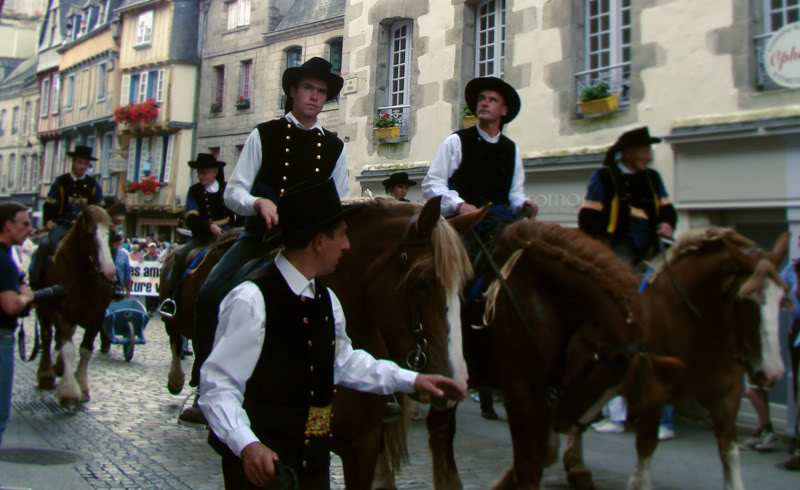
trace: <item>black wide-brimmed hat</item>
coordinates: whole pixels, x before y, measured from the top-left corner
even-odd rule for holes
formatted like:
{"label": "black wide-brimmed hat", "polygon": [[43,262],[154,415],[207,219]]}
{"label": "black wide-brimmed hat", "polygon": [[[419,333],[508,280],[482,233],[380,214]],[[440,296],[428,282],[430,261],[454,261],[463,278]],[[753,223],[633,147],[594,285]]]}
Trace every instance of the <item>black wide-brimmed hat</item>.
{"label": "black wide-brimmed hat", "polygon": [[465,90],[465,100],[471,112],[477,115],[477,103],[479,94],[484,90],[492,90],[501,94],[508,109],[508,114],[501,119],[502,124],[506,124],[513,120],[519,113],[521,106],[521,100],[516,90],[510,85],[501,79],[496,77],[482,77],[473,79],[467,83]]}
{"label": "black wide-brimmed hat", "polygon": [[319,57],[313,57],[298,67],[294,67],[286,69],[282,77],[282,86],[286,96],[290,98],[290,88],[298,83],[303,78],[315,78],[325,82],[328,89],[327,100],[331,100],[337,97],[342,88],[344,82],[343,78],[331,72],[332,66],[327,60]]}
{"label": "black wide-brimmed hat", "polygon": [[654,143],[662,142],[662,138],[650,136],[648,126],[643,126],[623,133],[609,149],[606,154],[604,163],[609,166],[614,162],[616,153],[625,149],[638,147],[649,146]]}
{"label": "black wide-brimmed hat", "polygon": [[190,161],[188,163],[189,167],[194,169],[217,168],[221,169],[226,166],[226,162],[218,161],[214,155],[209,153],[198,153],[196,160]]}
{"label": "black wide-brimmed hat", "polygon": [[333,178],[322,181],[314,181],[296,186],[286,191],[280,198],[277,205],[277,212],[280,220],[277,229],[267,235],[266,240],[270,242],[281,242],[286,239],[292,237],[312,235],[321,231],[343,219],[355,210],[355,206],[342,207]]}
{"label": "black wide-brimmed hat", "polygon": [[382,181],[383,186],[388,190],[396,185],[406,185],[410,187],[416,185],[417,183],[409,179],[408,173],[404,172],[398,172],[393,174],[388,178]]}
{"label": "black wide-brimmed hat", "polygon": [[77,145],[73,151],[67,151],[66,155],[74,159],[79,159],[91,161],[97,161],[97,158],[92,156],[92,148],[87,146],[81,145]]}

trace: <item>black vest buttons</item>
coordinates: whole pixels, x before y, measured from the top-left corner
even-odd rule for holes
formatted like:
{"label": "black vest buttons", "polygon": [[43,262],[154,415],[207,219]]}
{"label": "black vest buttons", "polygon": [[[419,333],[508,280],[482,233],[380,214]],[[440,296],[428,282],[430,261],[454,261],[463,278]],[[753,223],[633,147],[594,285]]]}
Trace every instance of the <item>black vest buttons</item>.
{"label": "black vest buttons", "polygon": [[285,166],[287,167],[291,164],[289,162],[285,162]]}
{"label": "black vest buttons", "polygon": [[287,124],[287,128],[291,129],[292,125],[291,124]]}
{"label": "black vest buttons", "polygon": [[310,439],[305,439],[304,441],[304,445],[307,446],[311,445],[310,444]]}
{"label": "black vest buttons", "polygon": [[286,140],[290,140],[291,138],[288,134],[286,137]]}
{"label": "black vest buttons", "polygon": [[286,152],[288,153],[290,150],[289,148],[286,148],[285,151]]}
{"label": "black vest buttons", "polygon": [[310,365],[310,372],[313,372],[314,370],[314,366],[312,365]]}
{"label": "black vest buttons", "polygon": [[316,158],[318,160],[322,159],[321,158],[321,155],[317,155]]}
{"label": "black vest buttons", "polygon": [[310,339],[308,342],[308,347],[312,347],[312,342]]}
{"label": "black vest buttons", "polygon": [[310,321],[308,317],[304,317],[303,319],[303,323],[307,325],[308,323],[309,325]]}
{"label": "black vest buttons", "polygon": [[318,173],[320,172],[320,169],[319,168],[315,168],[315,172]]}
{"label": "black vest buttons", "polygon": [[303,459],[302,464],[303,469],[306,469],[308,467],[308,463],[305,459],[304,461]]}
{"label": "black vest buttons", "polygon": [[317,144],[317,147],[321,147],[322,145],[319,141]]}
{"label": "black vest buttons", "polygon": [[285,175],[282,180],[285,181],[289,180],[288,179],[287,175],[286,177]]}
{"label": "black vest buttons", "polygon": [[310,392],[310,396],[313,397],[314,395],[314,390],[311,390]]}

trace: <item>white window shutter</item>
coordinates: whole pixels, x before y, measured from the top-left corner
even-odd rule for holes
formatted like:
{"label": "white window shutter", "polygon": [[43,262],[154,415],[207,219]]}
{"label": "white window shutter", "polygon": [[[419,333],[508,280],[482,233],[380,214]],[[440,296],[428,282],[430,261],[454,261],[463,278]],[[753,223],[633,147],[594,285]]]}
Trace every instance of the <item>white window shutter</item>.
{"label": "white window shutter", "polygon": [[163,164],[164,170],[162,180],[164,183],[168,183],[170,176],[173,151],[175,140],[175,135],[169,135],[167,143],[166,160],[164,166]]}
{"label": "white window shutter", "polygon": [[130,183],[136,181],[135,170],[136,160],[136,156],[137,138],[131,138],[129,144],[129,154],[127,175],[127,179]]}
{"label": "white window shutter", "polygon": [[120,106],[126,106],[130,103],[129,99],[129,95],[130,87],[129,89],[130,81],[130,74],[123,74],[121,83]]}
{"label": "white window shutter", "polygon": [[158,72],[157,95],[157,102],[164,102],[164,94],[165,80],[166,70],[161,68]]}
{"label": "white window shutter", "polygon": [[164,136],[158,135],[154,137],[154,148],[152,154],[152,160],[151,175],[158,181],[160,181],[160,173],[162,164],[163,152],[163,142]]}
{"label": "white window shutter", "polygon": [[243,3],[244,16],[243,17],[244,21],[244,25],[249,25],[250,23],[251,0],[241,0]]}
{"label": "white window shutter", "polygon": [[227,5],[228,9],[228,29],[232,29],[236,27],[238,6],[238,2],[232,2]]}
{"label": "white window shutter", "polygon": [[138,98],[137,102],[141,103],[145,101],[146,97],[148,76],[148,72],[145,71],[140,73],[140,82]]}

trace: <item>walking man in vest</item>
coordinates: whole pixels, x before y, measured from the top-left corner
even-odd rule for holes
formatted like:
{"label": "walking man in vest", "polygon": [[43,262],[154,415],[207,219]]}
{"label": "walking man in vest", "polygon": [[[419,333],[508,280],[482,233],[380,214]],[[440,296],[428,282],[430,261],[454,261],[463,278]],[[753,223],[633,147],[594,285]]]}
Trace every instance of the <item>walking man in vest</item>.
{"label": "walking man in vest", "polygon": [[[425,200],[441,195],[441,211],[443,216],[467,214],[486,204],[492,204],[487,219],[476,227],[479,238],[486,243],[492,242],[504,225],[511,222],[517,216],[532,218],[538,213],[537,205],[525,197],[523,190],[525,177],[521,157],[516,144],[502,133],[503,126],[512,121],[520,111],[521,101],[515,89],[503,80],[495,77],[484,77],[471,80],[464,89],[467,106],[478,118],[478,125],[457,131],[446,138],[432,162],[429,170],[422,183],[422,192]],[[474,241],[467,239],[465,245],[476,269],[476,279],[465,295],[466,305],[464,310],[471,323],[482,322],[482,304],[479,293],[485,288],[481,278],[482,264],[475,261],[479,248]],[[489,390],[480,390],[482,416],[489,419],[497,419]],[[465,335],[465,353],[471,349],[467,331]]]}
{"label": "walking man in vest", "polygon": [[38,289],[44,285],[46,265],[49,259],[54,253],[59,242],[68,232],[81,210],[81,204],[98,205],[103,202],[103,194],[101,185],[91,176],[87,174],[92,162],[98,160],[92,156],[92,148],[86,146],[78,145],[73,152],[67,151],[66,155],[72,158],[71,171],[56,178],[49,190],[43,210],[44,227],[50,231],[40,244],[31,260],[29,280],[32,288]]}
{"label": "walking man in vest", "polygon": [[[636,271],[643,272],[643,261],[652,257],[657,251],[660,237],[671,238],[678,218],[658,171],[647,167],[653,158],[651,144],[660,142],[661,138],[651,137],[647,126],[624,132],[606,154],[603,167],[594,172],[589,182],[586,196],[578,216],[578,223],[581,230],[607,243],[616,255]],[[627,416],[627,408],[624,398],[618,396],[611,399],[603,410],[607,415],[607,419],[595,424],[593,428],[599,432],[623,432]],[[659,440],[674,439],[674,426],[672,421],[673,407],[668,405],[664,410],[659,429]],[[621,161],[616,161],[619,153]]]}
{"label": "walking man in vest", "polygon": [[[264,254],[263,235],[280,221],[276,204],[286,189],[309,181],[320,181],[332,178],[341,199],[349,195],[348,174],[343,142],[334,134],[324,129],[317,118],[325,103],[338,95],[343,85],[343,79],[330,71],[332,65],[322,58],[314,57],[299,67],[288,68],[283,75],[282,84],[287,100],[285,117],[257,125],[248,137],[224,193],[225,205],[240,216],[245,216],[245,232],[214,268],[198,293],[194,342],[195,356],[190,386],[198,386],[199,370],[210,350],[216,326],[218,305],[232,285],[225,283],[249,261]],[[196,407],[191,407],[181,416],[185,421],[203,423],[202,415]]]}
{"label": "walking man in vest", "polygon": [[281,488],[275,478],[276,466],[296,472],[300,489],[329,490],[329,451],[331,408],[335,384],[359,390],[382,394],[417,391],[439,397],[445,395],[458,400],[463,399],[465,387],[448,378],[436,375],[423,375],[400,368],[391,361],[376,360],[364,350],[354,350],[345,331],[345,319],[338,297],[317,278],[333,272],[343,252],[349,249],[344,211],[332,179],[286,192],[278,202],[282,250],[264,272],[237,285],[222,301],[213,349],[201,371],[201,393],[199,404],[212,430],[208,441],[221,457],[225,489]]}

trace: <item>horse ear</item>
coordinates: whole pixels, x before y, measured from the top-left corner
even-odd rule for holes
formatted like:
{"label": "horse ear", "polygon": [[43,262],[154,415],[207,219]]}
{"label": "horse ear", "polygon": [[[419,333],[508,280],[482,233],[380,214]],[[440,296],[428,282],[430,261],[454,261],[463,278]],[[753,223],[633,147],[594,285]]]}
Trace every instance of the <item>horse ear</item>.
{"label": "horse ear", "polygon": [[436,196],[425,203],[425,204],[420,214],[417,218],[415,226],[417,234],[420,236],[428,237],[432,234],[433,230],[436,226],[441,215],[441,196]]}
{"label": "horse ear", "polygon": [[456,216],[448,219],[449,224],[459,232],[459,234],[464,235],[474,228],[478,223],[484,219],[488,212],[488,206],[484,206],[474,212],[463,215]]}

